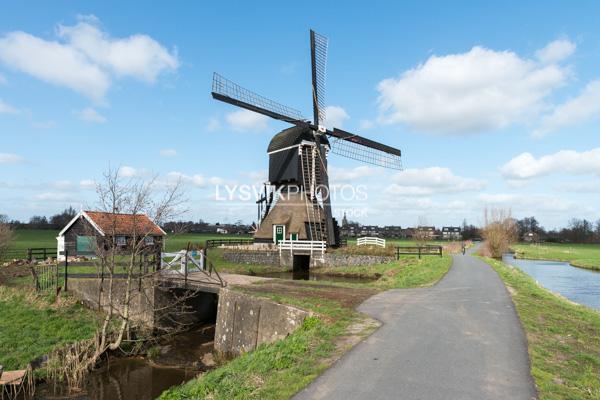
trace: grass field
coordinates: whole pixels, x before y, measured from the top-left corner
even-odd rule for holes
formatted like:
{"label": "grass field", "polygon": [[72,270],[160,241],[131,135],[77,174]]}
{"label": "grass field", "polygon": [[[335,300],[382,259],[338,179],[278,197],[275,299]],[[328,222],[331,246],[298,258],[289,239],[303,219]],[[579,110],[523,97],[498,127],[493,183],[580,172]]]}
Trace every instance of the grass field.
{"label": "grass field", "polygon": [[509,289],[527,337],[532,372],[541,400],[592,399],[600,399],[600,336],[600,314],[586,307],[574,304],[537,285],[533,279],[518,269],[510,267],[499,261],[488,259],[483,259],[496,270]]}
{"label": "grass field", "polygon": [[52,299],[38,296],[29,292],[0,285],[0,358],[0,362],[8,370],[25,368],[29,362],[38,357],[47,354],[56,347],[65,344],[92,337],[96,329],[96,314],[77,303],[61,297],[61,304],[52,303]]}
{"label": "grass field", "polygon": [[552,260],[569,262],[575,266],[589,269],[600,270],[600,245],[588,244],[559,244],[546,243],[542,244],[520,244],[511,246],[516,253],[516,258],[533,259]]}

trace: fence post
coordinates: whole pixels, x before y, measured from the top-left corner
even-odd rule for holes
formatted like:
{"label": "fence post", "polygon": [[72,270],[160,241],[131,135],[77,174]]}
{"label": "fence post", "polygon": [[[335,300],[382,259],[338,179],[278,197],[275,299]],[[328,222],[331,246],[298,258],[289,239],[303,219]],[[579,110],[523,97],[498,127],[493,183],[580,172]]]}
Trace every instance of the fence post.
{"label": "fence post", "polygon": [[32,262],[32,249],[30,248],[28,248],[27,253],[27,258],[30,263]]}
{"label": "fence post", "polygon": [[64,277],[64,281],[65,291],[69,290],[68,289],[68,250],[65,248],[64,252],[65,256],[65,264]]}
{"label": "fence post", "polygon": [[46,248],[43,248],[43,258],[45,261],[47,257]]}
{"label": "fence post", "polygon": [[421,259],[421,246],[418,246],[418,258]]}
{"label": "fence post", "polygon": [[444,256],[443,255],[443,248],[441,245],[439,248],[440,257]]}
{"label": "fence post", "polygon": [[396,256],[397,260],[399,260],[400,254],[400,248],[398,247],[396,247]]}

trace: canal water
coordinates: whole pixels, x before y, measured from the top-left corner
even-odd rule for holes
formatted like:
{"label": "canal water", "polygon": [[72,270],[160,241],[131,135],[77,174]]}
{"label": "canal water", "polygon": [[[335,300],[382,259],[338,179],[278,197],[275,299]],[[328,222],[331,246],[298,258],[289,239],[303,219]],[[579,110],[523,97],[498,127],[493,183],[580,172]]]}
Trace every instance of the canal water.
{"label": "canal water", "polygon": [[531,260],[515,259],[512,254],[505,254],[502,259],[506,263],[517,267],[535,279],[539,284],[552,291],[561,295],[574,302],[582,304],[600,311],[600,272],[574,267],[565,262],[560,262],[540,260]]}
{"label": "canal water", "polygon": [[151,400],[155,399],[168,388],[182,384],[209,370],[211,366],[203,364],[207,359],[206,355],[213,351],[214,325],[199,327],[191,331],[176,335],[171,339],[158,345],[159,353],[153,357],[153,362],[143,357],[113,357],[101,367],[95,370],[87,377],[84,390],[78,393],[68,393],[67,389],[47,384],[36,388],[36,399],[51,400],[51,399],[88,400]]}

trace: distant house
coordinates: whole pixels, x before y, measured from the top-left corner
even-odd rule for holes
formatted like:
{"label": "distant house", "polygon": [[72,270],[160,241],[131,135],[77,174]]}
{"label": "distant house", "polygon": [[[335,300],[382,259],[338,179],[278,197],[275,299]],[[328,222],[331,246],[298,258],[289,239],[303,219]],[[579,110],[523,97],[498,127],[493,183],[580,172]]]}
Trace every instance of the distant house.
{"label": "distant house", "polygon": [[159,251],[162,247],[166,233],[145,214],[123,214],[92,211],[81,211],[61,230],[57,237],[57,256],[59,260],[64,260],[65,250],[69,256],[91,256],[97,254],[97,249],[109,250],[114,242],[119,251],[126,252],[132,249],[134,244],[140,245],[150,252]]}
{"label": "distant house", "polygon": [[436,228],[433,226],[420,226],[415,229],[413,233],[413,237],[417,234],[421,237],[428,239],[436,239],[438,235],[436,233]]}
{"label": "distant house", "polygon": [[227,234],[229,233],[228,229],[219,227],[216,228],[216,233],[221,234]]}
{"label": "distant house", "polygon": [[462,231],[460,227],[443,227],[442,230],[442,239],[447,240],[461,240],[462,238]]}
{"label": "distant house", "polygon": [[535,243],[539,242],[540,241],[539,236],[537,233],[529,231],[530,232],[526,232],[523,236],[522,239],[524,242]]}

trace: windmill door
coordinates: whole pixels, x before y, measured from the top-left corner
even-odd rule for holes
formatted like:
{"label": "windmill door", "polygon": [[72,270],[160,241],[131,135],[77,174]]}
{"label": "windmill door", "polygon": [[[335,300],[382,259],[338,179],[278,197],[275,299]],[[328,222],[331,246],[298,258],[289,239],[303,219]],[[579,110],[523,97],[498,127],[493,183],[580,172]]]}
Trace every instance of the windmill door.
{"label": "windmill door", "polygon": [[274,240],[275,244],[277,244],[282,240],[284,240],[285,236],[285,225],[274,225]]}

